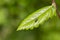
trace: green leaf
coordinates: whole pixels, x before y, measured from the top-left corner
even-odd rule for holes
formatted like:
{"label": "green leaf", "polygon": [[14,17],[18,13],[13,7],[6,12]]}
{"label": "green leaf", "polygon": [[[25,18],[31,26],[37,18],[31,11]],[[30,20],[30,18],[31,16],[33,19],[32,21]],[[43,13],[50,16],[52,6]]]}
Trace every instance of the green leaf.
{"label": "green leaf", "polygon": [[18,32],[18,30],[22,30],[27,29],[25,30],[36,28],[37,27],[45,21],[48,20],[48,19],[54,17],[52,16],[56,16],[56,8],[52,5],[50,6],[48,6],[40,9],[36,11],[30,15],[25,19],[24,19],[20,25],[19,26],[17,30]]}

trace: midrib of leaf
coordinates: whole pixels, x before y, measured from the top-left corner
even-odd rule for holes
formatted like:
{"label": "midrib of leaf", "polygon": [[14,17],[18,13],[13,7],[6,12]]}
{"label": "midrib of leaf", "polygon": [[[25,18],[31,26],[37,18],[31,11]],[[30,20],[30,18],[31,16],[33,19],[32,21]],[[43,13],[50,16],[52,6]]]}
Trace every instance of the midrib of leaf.
{"label": "midrib of leaf", "polygon": [[[26,19],[24,19],[24,21],[21,24],[17,30],[24,30],[24,29],[28,30],[28,29],[32,29],[39,26],[39,24],[42,24],[44,21],[48,20],[50,18],[54,15],[53,12],[57,11],[55,9],[54,10],[52,9],[53,5],[52,6],[44,7],[44,8],[40,9],[38,11],[35,12],[26,18]],[[38,17],[37,14],[38,14]],[[46,8],[44,9],[44,8]],[[47,10],[45,11],[45,10]],[[43,9],[43,10],[42,9]],[[42,11],[42,12],[41,11]],[[40,12],[41,12],[41,13]],[[35,16],[36,16],[36,17]],[[35,18],[34,18],[35,17]]]}

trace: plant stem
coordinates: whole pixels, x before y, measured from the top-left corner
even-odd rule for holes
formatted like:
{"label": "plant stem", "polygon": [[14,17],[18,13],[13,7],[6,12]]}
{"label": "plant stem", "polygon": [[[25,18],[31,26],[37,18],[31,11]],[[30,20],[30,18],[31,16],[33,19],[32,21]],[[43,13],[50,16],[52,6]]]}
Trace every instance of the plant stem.
{"label": "plant stem", "polygon": [[52,3],[55,3],[55,0],[52,0]]}
{"label": "plant stem", "polygon": [[57,6],[55,2],[55,0],[52,0],[52,6],[53,4],[56,9],[57,14],[60,19],[60,14],[57,8]]}
{"label": "plant stem", "polygon": [[55,0],[52,0],[52,4],[56,9],[56,5]]}

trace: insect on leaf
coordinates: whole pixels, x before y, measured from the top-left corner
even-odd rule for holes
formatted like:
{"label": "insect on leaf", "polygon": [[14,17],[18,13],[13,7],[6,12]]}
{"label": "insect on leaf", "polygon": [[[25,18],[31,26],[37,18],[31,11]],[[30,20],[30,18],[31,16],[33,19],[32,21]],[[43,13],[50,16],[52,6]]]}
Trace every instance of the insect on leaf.
{"label": "insect on leaf", "polygon": [[52,16],[56,16],[56,8],[52,5],[50,6],[44,7],[36,11],[23,20],[21,24],[19,26],[17,30],[18,32],[18,30],[22,30],[27,29],[25,30],[36,28],[37,27],[45,21],[48,20],[48,19],[54,17]]}

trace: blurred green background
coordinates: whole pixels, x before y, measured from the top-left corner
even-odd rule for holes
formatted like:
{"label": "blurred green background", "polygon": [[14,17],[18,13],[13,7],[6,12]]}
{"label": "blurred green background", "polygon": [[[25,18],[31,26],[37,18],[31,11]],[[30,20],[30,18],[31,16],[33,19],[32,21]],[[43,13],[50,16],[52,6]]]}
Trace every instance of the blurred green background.
{"label": "blurred green background", "polygon": [[[52,17],[54,18],[50,19],[41,25],[40,24],[39,28],[35,28],[32,30],[28,30],[16,31],[16,30],[20,24],[22,20],[28,16],[28,15],[37,10],[43,7],[51,5],[52,1],[53,0],[0,0],[0,40],[60,40],[60,20],[58,16],[56,17]],[[57,5],[58,10],[60,11],[60,0],[55,0]]]}

